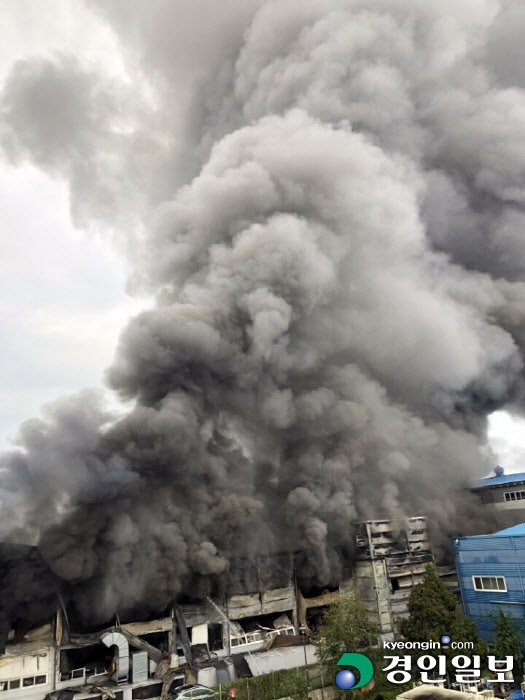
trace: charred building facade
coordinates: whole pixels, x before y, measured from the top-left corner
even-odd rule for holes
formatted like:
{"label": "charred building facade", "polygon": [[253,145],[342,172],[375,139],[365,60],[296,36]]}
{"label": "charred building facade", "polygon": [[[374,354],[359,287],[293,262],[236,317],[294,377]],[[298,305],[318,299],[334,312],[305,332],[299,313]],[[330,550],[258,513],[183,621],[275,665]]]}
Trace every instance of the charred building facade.
{"label": "charred building facade", "polygon": [[427,523],[425,517],[415,517],[403,521],[385,520],[374,520],[356,524],[356,536],[358,551],[358,559],[354,566],[354,573],[352,582],[368,605],[371,613],[377,622],[382,640],[387,641],[393,640],[396,629],[396,620],[408,616],[408,601],[414,586],[421,582],[426,565],[434,562],[428,532]]}
{"label": "charred building facade", "polygon": [[56,604],[57,612],[53,619],[27,630],[12,618],[0,660],[0,697],[62,700],[113,697],[128,700],[159,697],[173,687],[195,681],[211,687],[241,677],[302,665],[316,662],[315,647],[302,643],[320,619],[323,609],[341,593],[356,589],[366,602],[384,640],[393,639],[397,619],[406,615],[408,599],[414,586],[421,581],[425,566],[433,561],[425,518],[419,517],[402,521],[380,520],[362,522],[355,526],[358,557],[342,576],[336,587],[302,594],[295,571],[302,553],[287,553],[232,560],[230,564],[230,582],[223,596],[201,600],[180,597],[162,617],[144,622],[116,619],[112,626],[94,631],[77,628],[57,594]]}
{"label": "charred building facade", "polygon": [[176,601],[163,617],[143,622],[116,619],[114,625],[95,631],[82,629],[70,618],[57,588],[55,601],[56,615],[41,624],[28,628],[20,616],[5,616],[5,642],[0,654],[0,697],[63,700],[112,697],[122,700],[161,697],[173,688],[186,682],[197,682],[209,686],[230,682],[239,677],[255,675],[278,668],[295,667],[304,664],[305,652],[309,664],[316,661],[313,645],[304,645],[299,630],[302,624],[306,632],[308,608],[318,608],[331,600],[330,596],[308,600],[301,595],[296,584],[294,554],[287,553],[231,561],[231,583],[222,599],[193,601],[188,598]]}

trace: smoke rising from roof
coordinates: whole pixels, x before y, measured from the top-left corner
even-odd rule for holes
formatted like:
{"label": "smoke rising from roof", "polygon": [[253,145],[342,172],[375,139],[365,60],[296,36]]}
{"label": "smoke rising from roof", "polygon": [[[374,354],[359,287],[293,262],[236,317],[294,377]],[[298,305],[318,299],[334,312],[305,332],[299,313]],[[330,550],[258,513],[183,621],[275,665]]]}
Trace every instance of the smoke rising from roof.
{"label": "smoke rising from roof", "polygon": [[[351,520],[428,514],[445,532],[469,513],[456,492],[489,467],[490,457],[483,445],[486,415],[496,407],[521,402],[525,312],[524,175],[525,92],[518,82],[506,38],[525,17],[504,1],[418,2],[411,0],[323,0],[227,3],[169,1],[163,3],[87,2],[118,34],[131,80],[109,87],[107,78],[68,55],[31,58],[14,66],[2,93],[2,143],[12,160],[28,159],[68,181],[77,221],[110,223],[116,236],[128,244],[136,284],[156,294],[156,307],[135,317],[124,330],[106,381],[130,405],[126,416],[111,417],[93,391],[60,401],[20,429],[20,449],[3,455],[0,473],[0,534],[38,530],[41,552],[55,574],[67,581],[85,618],[101,620],[143,601],[159,609],[183,589],[206,595],[212,582],[228,570],[228,557],[287,548],[309,552],[307,578],[323,584],[335,579],[352,541]],[[59,123],[55,119],[58,101],[65,108]]]}

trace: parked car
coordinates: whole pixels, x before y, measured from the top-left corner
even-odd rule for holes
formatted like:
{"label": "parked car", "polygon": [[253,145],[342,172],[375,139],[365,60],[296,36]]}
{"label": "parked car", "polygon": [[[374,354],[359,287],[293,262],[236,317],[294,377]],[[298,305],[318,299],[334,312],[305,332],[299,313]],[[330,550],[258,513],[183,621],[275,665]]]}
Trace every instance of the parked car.
{"label": "parked car", "polygon": [[218,697],[218,693],[211,688],[197,684],[186,684],[170,690],[169,698],[173,700],[206,700]]}

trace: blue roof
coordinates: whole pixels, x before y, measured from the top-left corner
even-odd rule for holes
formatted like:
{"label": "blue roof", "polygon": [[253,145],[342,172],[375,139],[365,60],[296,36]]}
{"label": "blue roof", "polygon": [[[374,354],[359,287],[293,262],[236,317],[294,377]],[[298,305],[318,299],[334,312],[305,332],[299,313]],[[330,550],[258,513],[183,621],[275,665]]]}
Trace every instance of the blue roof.
{"label": "blue roof", "polygon": [[457,546],[461,540],[462,543],[483,540],[489,540],[495,537],[514,537],[525,536],[525,522],[520,524],[516,525],[494,533],[475,535],[464,536],[452,539],[453,544]]}
{"label": "blue roof", "polygon": [[521,536],[525,535],[525,522],[520,524],[516,525],[497,532],[492,535],[497,537],[516,536]]}
{"label": "blue roof", "polygon": [[525,472],[519,472],[521,473],[508,474],[504,474],[500,476],[493,476],[484,478],[477,481],[471,487],[475,489],[496,486],[501,486],[516,483],[525,482]]}

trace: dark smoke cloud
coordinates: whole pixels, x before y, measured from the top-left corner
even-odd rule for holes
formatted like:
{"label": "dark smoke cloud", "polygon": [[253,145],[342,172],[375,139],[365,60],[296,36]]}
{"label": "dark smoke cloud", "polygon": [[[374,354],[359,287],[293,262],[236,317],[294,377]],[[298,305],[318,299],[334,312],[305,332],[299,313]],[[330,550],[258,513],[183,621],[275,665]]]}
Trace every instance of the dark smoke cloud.
{"label": "dark smoke cloud", "polygon": [[[59,53],[54,55],[21,60],[14,65],[5,83],[2,96],[2,122],[0,126],[0,138],[5,156],[15,164],[30,161],[52,175],[66,180],[69,184],[71,216],[77,226],[89,228],[94,222],[97,226],[110,224],[116,239],[131,252],[139,235],[141,218],[153,195],[150,189],[148,172],[159,157],[160,148],[155,117],[149,104],[137,102],[137,90],[113,77],[101,75],[95,67],[81,65],[74,55]],[[143,127],[140,131],[135,127],[140,122]],[[117,236],[119,230],[126,233]]]}
{"label": "dark smoke cloud", "polygon": [[[484,443],[485,415],[509,402],[521,407],[525,303],[523,226],[525,94],[510,56],[525,17],[508,3],[483,0],[420,3],[410,0],[273,1],[246,3],[168,2],[156,5],[115,1],[87,4],[108,21],[120,38],[130,74],[142,88],[109,91],[102,76],[88,73],[72,58],[28,60],[14,68],[3,92],[3,140],[11,157],[24,157],[68,179],[74,208],[93,220],[100,217],[100,196],[110,202],[104,215],[123,236],[122,221],[150,222],[140,255],[133,255],[136,279],[156,295],[156,306],[133,319],[123,333],[107,382],[130,405],[126,415],[112,419],[91,392],[58,402],[43,419],[22,426],[19,450],[3,456],[0,531],[5,538],[16,528],[39,533],[41,552],[53,571],[69,584],[85,618],[101,619],[142,602],[158,610],[181,590],[204,595],[228,570],[230,557],[287,549],[308,551],[307,579],[324,584],[338,577],[342,552],[352,550],[352,520],[427,514],[443,534],[466,527],[473,506],[458,492],[489,468],[491,457]],[[66,106],[63,140],[51,116],[58,94]],[[128,129],[115,129],[115,122],[129,104]],[[142,104],[144,80],[151,90],[149,102]],[[79,169],[90,177],[79,186]]]}

